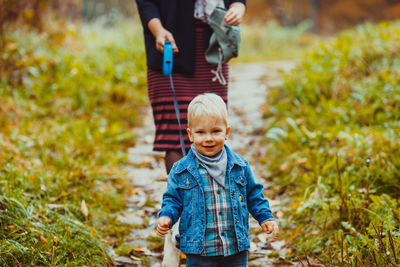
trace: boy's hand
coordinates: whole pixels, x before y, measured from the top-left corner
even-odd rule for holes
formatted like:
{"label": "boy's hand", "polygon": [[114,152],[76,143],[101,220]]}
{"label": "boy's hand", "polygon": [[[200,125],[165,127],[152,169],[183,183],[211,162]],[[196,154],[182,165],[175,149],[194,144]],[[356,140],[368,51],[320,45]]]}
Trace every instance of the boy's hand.
{"label": "boy's hand", "polygon": [[157,222],[156,225],[157,234],[162,237],[166,234],[167,234],[170,228],[171,220],[169,217],[163,216],[164,217],[160,217]]}
{"label": "boy's hand", "polygon": [[261,226],[263,230],[266,234],[274,233],[274,237],[275,239],[278,238],[279,229],[275,221],[271,220],[263,222]]}

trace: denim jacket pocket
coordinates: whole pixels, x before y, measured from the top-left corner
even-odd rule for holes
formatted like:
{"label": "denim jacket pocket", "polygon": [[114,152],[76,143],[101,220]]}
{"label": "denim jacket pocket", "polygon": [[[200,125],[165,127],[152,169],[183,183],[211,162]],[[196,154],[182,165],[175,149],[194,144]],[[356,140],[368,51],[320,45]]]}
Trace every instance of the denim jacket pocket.
{"label": "denim jacket pocket", "polygon": [[197,181],[192,177],[186,176],[187,177],[182,177],[178,184],[178,188],[186,190],[189,190],[198,185]]}
{"label": "denim jacket pocket", "polygon": [[[178,185],[178,191],[182,194],[183,200],[183,210],[181,215],[181,219],[179,227],[181,235],[186,235],[189,229],[194,230],[195,220],[197,216],[198,212],[198,204],[199,186],[196,180],[192,176],[186,175],[179,180]],[[193,233],[189,234],[192,235]]]}
{"label": "denim jacket pocket", "polygon": [[236,176],[234,177],[234,181],[239,185],[244,187],[245,185],[246,187],[247,181],[244,176],[239,175],[241,176]]}
{"label": "denim jacket pocket", "polygon": [[180,193],[184,195],[183,196],[184,204],[183,202],[184,207],[191,203],[196,201],[197,199],[198,188],[198,184],[196,180],[193,177],[189,176],[183,176],[178,183],[178,190],[182,192]]}

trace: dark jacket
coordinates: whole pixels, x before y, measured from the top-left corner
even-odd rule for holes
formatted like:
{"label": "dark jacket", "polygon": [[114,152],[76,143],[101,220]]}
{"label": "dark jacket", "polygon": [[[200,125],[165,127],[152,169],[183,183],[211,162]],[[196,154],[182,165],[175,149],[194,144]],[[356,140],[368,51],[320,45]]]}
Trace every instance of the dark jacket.
{"label": "dark jacket", "polygon": [[[143,26],[147,61],[147,66],[152,69],[157,70],[162,70],[162,54],[156,49],[154,37],[148,28],[148,22],[154,18],[159,18],[164,28],[172,33],[179,49],[178,53],[174,54],[173,71],[181,73],[190,74],[194,72],[195,22],[193,15],[194,11],[194,4],[195,0],[136,0],[138,9]],[[233,2],[240,2],[246,5],[246,0],[224,0],[227,9]],[[212,29],[207,25],[205,30],[207,43],[212,33]]]}

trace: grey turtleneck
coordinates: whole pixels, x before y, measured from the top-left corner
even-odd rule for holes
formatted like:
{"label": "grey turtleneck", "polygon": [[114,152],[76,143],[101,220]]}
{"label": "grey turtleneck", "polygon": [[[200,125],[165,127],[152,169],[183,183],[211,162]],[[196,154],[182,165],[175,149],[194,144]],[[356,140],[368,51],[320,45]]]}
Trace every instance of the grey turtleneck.
{"label": "grey turtleneck", "polygon": [[217,154],[215,156],[211,157],[206,156],[202,154],[197,151],[193,144],[191,146],[192,151],[197,159],[198,159],[199,163],[202,163],[210,176],[219,184],[223,187],[225,187],[225,179],[227,163],[227,155],[225,147]]}

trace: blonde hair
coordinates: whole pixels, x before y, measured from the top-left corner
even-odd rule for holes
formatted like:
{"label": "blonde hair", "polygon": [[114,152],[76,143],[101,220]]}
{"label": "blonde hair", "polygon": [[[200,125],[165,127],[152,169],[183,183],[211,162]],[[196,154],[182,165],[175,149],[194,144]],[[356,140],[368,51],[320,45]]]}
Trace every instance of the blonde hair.
{"label": "blonde hair", "polygon": [[223,120],[226,127],[228,125],[227,118],[227,109],[225,103],[221,97],[213,93],[205,93],[197,96],[191,101],[188,107],[188,113],[187,117],[188,121],[188,127],[190,127],[192,122],[197,118],[204,115],[211,116],[216,116]]}

